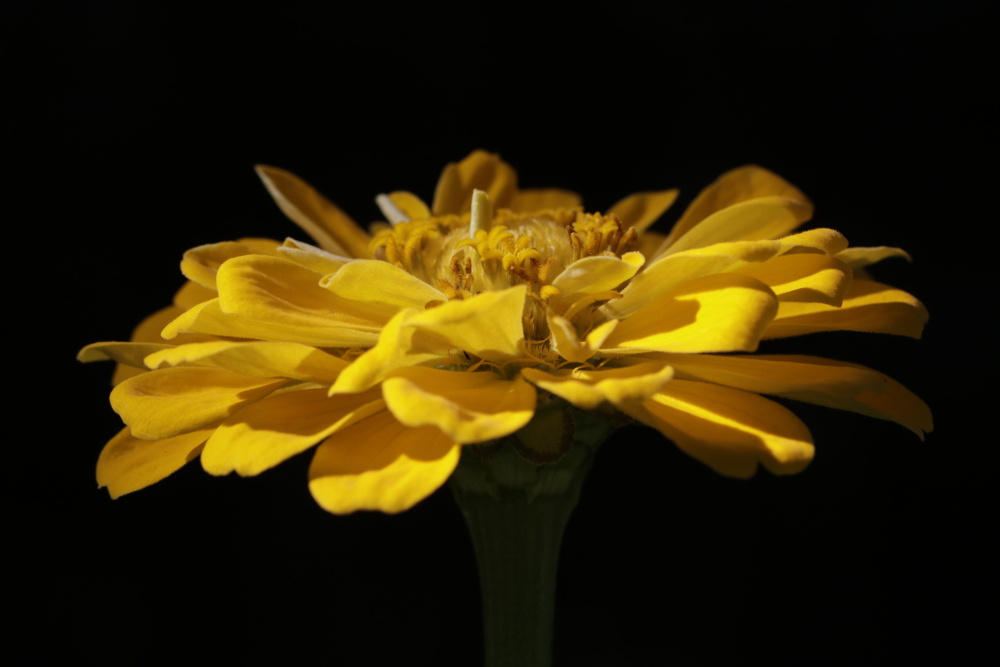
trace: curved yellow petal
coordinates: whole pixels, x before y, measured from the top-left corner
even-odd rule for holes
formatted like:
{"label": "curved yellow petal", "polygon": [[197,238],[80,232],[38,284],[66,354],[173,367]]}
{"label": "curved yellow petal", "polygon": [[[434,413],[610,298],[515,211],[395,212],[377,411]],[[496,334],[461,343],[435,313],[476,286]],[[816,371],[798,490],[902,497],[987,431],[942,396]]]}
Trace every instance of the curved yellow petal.
{"label": "curved yellow petal", "polygon": [[270,396],[244,408],[221,424],[207,441],[201,459],[203,468],[212,475],[224,475],[234,471],[243,476],[256,475],[311,447],[338,430],[385,409],[385,405],[377,389],[363,393],[330,397],[324,388],[286,392]]}
{"label": "curved yellow petal", "polygon": [[413,427],[431,425],[437,426],[453,440],[462,444],[484,442],[511,434],[528,423],[535,412],[536,390],[520,377],[509,381],[492,372],[460,372],[422,367],[407,367],[399,369],[382,383],[384,397],[390,410],[402,424]]}
{"label": "curved yellow petal", "polygon": [[367,389],[382,381],[397,368],[423,364],[436,360],[447,364],[447,358],[438,352],[426,351],[414,346],[414,337],[420,338],[420,332],[415,328],[406,326],[407,321],[419,311],[415,309],[406,309],[398,313],[382,330],[376,345],[359,356],[341,373],[329,390],[331,395],[335,393],[353,393]]}
{"label": "curved yellow petal", "polygon": [[754,277],[770,287],[780,301],[805,302],[816,302],[834,306],[840,306],[852,282],[852,273],[849,267],[838,259],[825,254],[810,253],[783,255],[764,262],[749,264],[738,269],[739,273]]}
{"label": "curved yellow petal", "polygon": [[801,335],[814,332],[842,330],[877,333],[887,333],[920,339],[924,325],[928,319],[927,310],[920,301],[903,291],[872,281],[855,279],[839,308],[820,303],[804,303],[782,302],[774,319],[768,326],[763,335],[763,339],[769,339]]}
{"label": "curved yellow petal", "polygon": [[609,208],[608,214],[613,214],[618,216],[625,227],[634,227],[637,232],[643,232],[661,217],[666,210],[673,204],[680,191],[676,189],[670,190],[643,192],[630,195],[619,201]]}
{"label": "curved yellow petal", "polygon": [[896,257],[900,257],[908,261],[912,261],[911,257],[907,252],[900,248],[884,246],[876,247],[862,247],[848,248],[844,249],[837,254],[837,258],[846,263],[853,269],[860,269],[889,258]]}
{"label": "curved yellow petal", "polygon": [[[185,252],[181,262],[181,271],[183,275],[193,282],[211,290],[216,290],[216,277],[219,267],[226,261],[235,257],[254,254],[258,254],[257,250],[249,245],[238,242],[221,242],[198,246]],[[279,243],[275,241],[265,254],[276,255]]]}
{"label": "curved yellow petal", "polygon": [[462,448],[436,428],[428,426],[413,428],[400,424],[389,412],[381,412],[333,434],[318,447],[309,470],[309,488],[316,502],[327,511],[337,514],[346,514],[360,510],[375,510],[390,513],[397,513],[408,509],[442,486],[456,468]]}
{"label": "curved yellow petal", "polygon": [[154,440],[135,439],[127,426],[107,443],[99,456],[96,473],[99,488],[107,488],[111,497],[116,498],[146,487],[163,479],[180,469],[184,464],[198,456],[212,429],[202,429],[172,437]]}
{"label": "curved yellow petal", "polygon": [[189,432],[228,417],[245,405],[261,398],[286,383],[284,379],[279,380],[255,378],[215,368],[179,367],[152,371],[127,379],[112,390],[110,398],[113,408],[131,428],[132,435],[141,439],[162,439]]}
{"label": "curved yellow petal", "polygon": [[491,361],[503,361],[522,356],[523,329],[522,316],[527,289],[523,285],[500,291],[482,293],[466,300],[453,300],[417,314],[408,320],[407,325],[432,333],[454,347]]}
{"label": "curved yellow petal", "polygon": [[[195,282],[188,280],[175,294],[172,301],[174,306],[182,310],[186,310],[199,304],[217,297],[217,292],[214,288],[208,288]],[[155,332],[158,339],[159,337],[159,332],[162,328],[162,324]]]}
{"label": "curved yellow petal", "polygon": [[431,217],[431,211],[421,199],[412,193],[405,191],[394,191],[388,195],[390,200],[407,218],[410,221],[425,219]]}
{"label": "curved yellow petal", "polygon": [[584,257],[571,263],[551,282],[560,292],[549,300],[549,304],[556,313],[563,314],[567,307],[582,296],[613,290],[631,279],[643,264],[644,258],[639,252],[626,253],[622,258],[603,256]]}
{"label": "curved yellow petal", "polygon": [[422,310],[430,301],[447,301],[448,297],[439,290],[414,276],[402,268],[381,260],[358,260],[343,266],[335,273],[322,279],[320,285],[339,298],[349,300],[353,310],[370,314],[373,319],[386,321],[404,308],[417,308]]}
{"label": "curved yellow petal", "polygon": [[142,369],[143,371],[148,370],[144,361],[145,357],[156,352],[167,349],[172,349],[173,345],[152,343],[118,342],[97,342],[86,346],[80,350],[77,356],[77,361],[86,362],[112,360],[122,364]]}
{"label": "curved yellow petal", "polygon": [[606,401],[618,405],[625,402],[633,402],[645,400],[661,389],[673,376],[673,368],[660,363],[641,363],[620,368],[576,369],[554,374],[532,368],[522,369],[522,375],[529,381],[541,388],[563,398],[574,405],[585,410],[594,409]]}
{"label": "curved yellow petal", "polygon": [[258,321],[239,317],[222,311],[217,298],[183,312],[163,328],[162,337],[178,343],[192,332],[235,338],[295,342],[320,347],[368,347],[378,340],[379,325],[339,315],[340,320],[319,320],[306,317],[295,317],[294,311],[290,317],[280,311],[272,313],[269,321]]}
{"label": "curved yellow petal", "polygon": [[287,342],[243,342],[216,341],[181,345],[151,352],[145,361],[149,368],[159,368],[184,364],[217,367],[253,377],[266,378],[285,378],[327,384],[332,383],[343,370],[350,365],[347,361],[311,346]]}
{"label": "curved yellow petal", "polygon": [[830,255],[836,255],[848,247],[848,240],[840,233],[834,230],[826,228],[817,228],[782,237],[779,240],[783,245],[802,248],[812,248]]}
{"label": "curved yellow petal", "polygon": [[326,275],[334,273],[347,263],[356,260],[331,253],[318,247],[289,238],[277,249],[278,255],[291,260],[303,267],[322,275]]}
{"label": "curved yellow petal", "polygon": [[473,190],[481,190],[487,193],[495,208],[508,208],[516,192],[516,171],[496,155],[477,149],[460,162],[448,164],[443,171],[436,188],[432,209],[434,215],[458,214],[470,212]]}
{"label": "curved yellow petal", "polygon": [[708,216],[681,236],[669,238],[658,252],[657,256],[703,247],[722,242],[774,239],[784,236],[810,218],[812,213],[812,207],[797,200],[774,196],[769,196],[739,203],[720,210]]}
{"label": "curved yellow petal", "polygon": [[550,342],[552,349],[566,360],[580,363],[592,358],[604,344],[610,334],[616,327],[619,321],[614,319],[606,321],[590,331],[583,340],[580,339],[574,326],[568,319],[554,314],[550,311],[547,315],[547,320],[552,338]]}
{"label": "curved yellow petal", "polygon": [[712,384],[674,379],[665,385],[656,395],[640,404],[625,403],[619,407],[623,412],[661,432],[685,452],[723,475],[745,478],[752,476],[759,463],[775,474],[792,474],[802,471],[813,458],[814,449],[808,429],[793,413],[774,402],[752,393]]}
{"label": "curved yellow petal", "polygon": [[580,206],[582,201],[578,194],[571,191],[553,188],[535,189],[518,190],[509,205],[510,210],[520,213],[528,213],[546,210],[559,209],[570,209]]}
{"label": "curved yellow petal", "polygon": [[778,301],[769,288],[752,277],[732,273],[705,276],[678,286],[630,317],[620,322],[604,343],[601,353],[626,354],[645,350],[668,352],[715,352],[754,351],[765,328],[777,311]]}
{"label": "curved yellow petal", "polygon": [[256,172],[279,207],[288,217],[310,235],[323,249],[336,255],[358,258],[369,257],[368,245],[371,240],[369,234],[359,227],[347,214],[316,191],[309,184],[287,171],[264,165],[256,165]]}
{"label": "curved yellow petal", "polygon": [[797,201],[807,206],[809,210],[806,218],[811,217],[812,205],[803,193],[776,174],[756,165],[748,165],[728,171],[706,188],[693,200],[671,231],[669,241],[673,242],[682,237],[696,225],[716,212],[743,202],[764,197],[778,196]]}

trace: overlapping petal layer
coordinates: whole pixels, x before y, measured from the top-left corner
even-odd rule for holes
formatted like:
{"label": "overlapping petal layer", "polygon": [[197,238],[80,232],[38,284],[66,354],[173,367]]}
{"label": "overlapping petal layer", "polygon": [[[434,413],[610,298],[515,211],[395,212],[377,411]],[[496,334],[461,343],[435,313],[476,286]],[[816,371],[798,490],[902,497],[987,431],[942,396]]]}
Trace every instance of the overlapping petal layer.
{"label": "overlapping petal layer", "polygon": [[907,255],[896,247],[850,248],[841,233],[828,229],[795,230],[812,215],[812,203],[795,187],[765,169],[751,165],[730,171],[695,198],[668,235],[647,230],[677,199],[674,189],[625,196],[604,215],[583,212],[578,195],[558,188],[521,190],[514,169],[493,154],[478,151],[444,169],[430,205],[408,191],[394,190],[376,199],[387,220],[367,231],[295,175],[269,166],[257,171],[281,210],[319,244],[248,238],[196,247],[185,254],[180,268],[187,280],[171,305],[139,324],[130,342],[98,342],[80,351],[81,361],[111,359],[119,364],[110,401],[127,425],[104,449],[98,465],[98,482],[117,497],[161,480],[197,456],[210,474],[256,475],[317,445],[309,473],[309,488],[320,506],[338,514],[362,509],[402,512],[443,485],[457,464],[461,447],[511,438],[518,452],[537,462],[561,456],[569,411],[619,412],[659,430],[684,451],[726,476],[749,477],[761,465],[776,474],[800,472],[813,456],[812,436],[792,412],[760,394],[805,401],[894,421],[922,436],[933,427],[928,406],[898,383],[871,368],[805,355],[752,355],[761,341],[821,331],[874,332],[919,337],[928,315],[922,304],[906,292],[869,280],[862,270],[881,259]]}

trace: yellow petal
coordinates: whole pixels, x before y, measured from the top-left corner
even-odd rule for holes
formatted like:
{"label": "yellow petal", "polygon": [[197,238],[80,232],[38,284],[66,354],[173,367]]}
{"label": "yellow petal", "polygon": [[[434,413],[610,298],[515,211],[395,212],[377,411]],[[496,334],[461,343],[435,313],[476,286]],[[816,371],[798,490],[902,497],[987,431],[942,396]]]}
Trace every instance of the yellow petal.
{"label": "yellow petal", "polygon": [[281,210],[313,238],[323,249],[336,255],[361,258],[370,256],[368,250],[370,236],[363,230],[344,212],[312,188],[309,184],[287,171],[259,164],[255,170]]}
{"label": "yellow petal", "polygon": [[148,486],[163,479],[176,471],[199,454],[212,429],[203,429],[168,438],[153,440],[144,440],[133,437],[127,426],[103,448],[97,463],[97,481],[100,488],[107,488],[113,499]]}
{"label": "yellow petal", "polygon": [[470,212],[473,190],[483,190],[488,194],[495,208],[507,208],[515,195],[516,189],[516,172],[496,155],[477,149],[460,162],[448,164],[443,171],[437,185],[432,208],[434,215],[458,214]]}
{"label": "yellow petal", "polygon": [[770,287],[780,301],[809,302],[816,302],[834,306],[840,306],[852,281],[852,273],[845,263],[826,254],[810,253],[788,254],[764,262],[749,264],[736,270],[741,274],[752,276]]}
{"label": "yellow petal", "polygon": [[147,372],[124,381],[113,389],[110,396],[112,407],[131,428],[132,436],[143,439],[167,438],[200,428],[229,416],[245,405],[261,398],[288,381],[254,378],[215,368],[179,367]]}
{"label": "yellow petal", "polygon": [[283,312],[263,313],[263,317],[274,316],[267,321],[257,321],[222,312],[218,299],[213,299],[183,313],[165,326],[162,332],[163,337],[180,343],[182,335],[188,336],[190,332],[237,338],[294,342],[321,347],[367,347],[374,344],[378,338],[379,325],[341,316],[342,320],[327,320],[325,326],[308,317],[296,318],[294,311],[290,317]]}
{"label": "yellow petal", "polygon": [[723,242],[751,240],[776,239],[787,234],[811,217],[812,207],[799,201],[776,196],[769,196],[750,200],[727,207],[708,216],[681,236],[665,242],[666,247],[660,250],[657,255],[670,254]]}
{"label": "yellow petal", "polygon": [[568,306],[583,296],[613,290],[631,279],[642,265],[645,260],[639,252],[626,253],[621,259],[616,257],[598,256],[585,257],[575,261],[565,268],[551,283],[559,290],[558,295],[550,299],[549,303],[556,313],[562,314]]}
{"label": "yellow petal", "polygon": [[536,393],[532,386],[519,377],[509,381],[492,372],[459,372],[421,367],[408,367],[397,370],[393,376],[383,381],[383,394],[389,408],[401,423],[411,427],[435,425],[455,441],[463,444],[489,441],[511,434],[529,422],[534,412]]}
{"label": "yellow petal", "polygon": [[425,219],[431,217],[431,211],[422,200],[412,193],[405,191],[394,191],[388,195],[390,200],[407,218],[410,221]]}
{"label": "yellow petal", "polygon": [[279,255],[295,262],[300,265],[321,275],[328,275],[336,272],[344,265],[354,260],[328,252],[315,246],[288,238],[277,250]]}
{"label": "yellow petal", "polygon": [[408,509],[425,498],[445,483],[457,465],[461,448],[435,427],[410,428],[401,424],[388,412],[382,412],[334,434],[321,444],[315,453],[309,472],[309,488],[316,502],[327,511],[337,514],[346,514],[359,510],[376,510],[389,513],[397,513]]}
{"label": "yellow petal", "polygon": [[841,330],[893,334],[919,338],[928,317],[926,308],[911,295],[903,291],[872,281],[855,279],[839,308],[819,303],[803,303],[781,302],[775,320],[765,330],[763,338],[768,339],[802,335],[815,332]]}
{"label": "yellow petal", "polygon": [[830,255],[836,255],[848,247],[848,241],[844,236],[835,230],[824,228],[817,228],[782,237],[779,241],[785,245],[804,248],[813,248]]}
{"label": "yellow petal", "polygon": [[772,291],[755,279],[738,274],[716,274],[693,280],[675,288],[627,319],[620,322],[604,343],[603,353],[618,354],[633,353],[643,350],[670,352],[711,352],[752,351],[756,349],[762,332],[777,311],[777,300]]}
{"label": "yellow petal", "polygon": [[[235,257],[253,254],[259,254],[251,246],[237,242],[222,242],[198,246],[185,252],[181,264],[181,271],[189,280],[211,290],[216,290],[216,275],[219,268],[224,262]],[[279,244],[275,241],[266,254],[275,255]]]}
{"label": "yellow petal", "polygon": [[883,246],[876,247],[862,247],[848,248],[841,251],[836,257],[845,262],[853,269],[860,269],[888,258],[900,257],[912,262],[912,259],[908,253],[900,248]]}
{"label": "yellow petal", "polygon": [[673,376],[673,368],[657,363],[641,363],[620,368],[576,369],[554,374],[531,368],[522,369],[523,376],[537,386],[563,398],[581,409],[594,409],[606,401],[618,405],[624,402],[632,402],[645,400],[661,389]]}
{"label": "yellow petal", "polygon": [[168,344],[111,342],[97,342],[89,345],[80,350],[77,356],[77,361],[86,362],[112,360],[122,364],[142,369],[143,371],[148,370],[144,362],[146,356],[165,349],[170,349],[174,346]]}
{"label": "yellow petal", "polygon": [[636,193],[626,197],[615,204],[608,210],[608,214],[618,215],[625,227],[634,227],[637,232],[643,232],[664,214],[663,213],[673,204],[679,194],[679,190],[673,189],[669,190]]}
{"label": "yellow petal", "polygon": [[414,347],[414,337],[420,337],[421,332],[412,327],[406,326],[407,321],[418,312],[415,308],[399,312],[383,329],[376,345],[359,356],[340,374],[336,381],[330,388],[330,393],[352,393],[364,390],[379,383],[397,368],[423,364],[436,360],[447,364],[447,358],[438,353],[425,351]]}
{"label": "yellow petal", "polygon": [[809,207],[807,218],[811,216],[811,205],[803,193],[782,178],[767,170],[755,165],[747,165],[730,171],[722,175],[713,183],[699,193],[682,215],[670,233],[670,242],[675,241],[683,236],[698,223],[719,211],[743,202],[764,197],[777,196],[801,202]]}
{"label": "yellow petal", "polygon": [[150,368],[160,368],[185,364],[221,368],[252,377],[267,378],[289,378],[304,381],[328,384],[333,382],[342,370],[348,367],[349,363],[318,348],[297,343],[281,342],[242,342],[216,341],[167,347],[149,354],[146,363]]}
{"label": "yellow petal", "polygon": [[[199,304],[217,297],[217,291],[213,288],[208,288],[189,280],[175,293],[173,300],[173,305],[182,310],[186,310]],[[161,324],[155,331],[157,339],[162,328]]]}
{"label": "yellow petal", "polygon": [[813,457],[814,449],[808,429],[795,415],[783,407],[758,395],[727,387],[675,379],[663,386],[660,392],[640,405],[628,403],[619,406],[623,412],[657,429],[688,454],[724,475],[745,478],[752,476],[759,463],[775,474],[790,474],[802,471]]}
{"label": "yellow petal", "polygon": [[549,328],[552,335],[551,343],[553,350],[566,360],[581,363],[591,358],[604,344],[610,334],[618,324],[619,320],[609,320],[591,330],[583,340],[580,339],[572,322],[563,317],[556,315],[550,311],[547,317]]}
{"label": "yellow petal", "polygon": [[358,260],[343,266],[334,274],[323,278],[320,285],[339,298],[350,300],[352,309],[370,314],[372,319],[386,321],[402,309],[415,308],[423,310],[427,303],[433,301],[448,301],[445,294],[399,267],[382,260]]}
{"label": "yellow petal", "polygon": [[526,213],[556,209],[570,209],[581,205],[581,198],[577,193],[565,190],[553,188],[546,189],[530,189],[517,191],[508,207],[515,212]]}
{"label": "yellow petal", "polygon": [[377,389],[357,394],[329,397],[324,388],[294,391],[270,396],[246,407],[220,425],[206,443],[201,459],[204,470],[214,475],[224,475],[234,471],[243,476],[256,475],[311,447],[338,430],[385,409]]}
{"label": "yellow petal", "polygon": [[453,300],[417,314],[410,318],[406,325],[433,333],[454,347],[491,361],[503,361],[522,356],[523,329],[522,320],[526,290],[525,286],[517,286],[506,290],[491,292],[484,292],[466,300]]}

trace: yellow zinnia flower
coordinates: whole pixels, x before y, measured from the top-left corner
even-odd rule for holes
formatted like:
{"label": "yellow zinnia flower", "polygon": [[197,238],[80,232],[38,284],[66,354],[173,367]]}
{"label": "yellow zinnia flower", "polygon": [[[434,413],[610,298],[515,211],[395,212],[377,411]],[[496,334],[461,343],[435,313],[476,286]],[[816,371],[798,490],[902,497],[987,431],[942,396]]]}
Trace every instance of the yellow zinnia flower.
{"label": "yellow zinnia flower", "polygon": [[114,359],[120,364],[110,402],[128,426],[106,445],[98,462],[98,481],[116,497],[159,481],[198,455],[208,473],[254,475],[318,444],[309,472],[310,491],[322,507],[338,514],[366,508],[398,513],[442,486],[458,464],[461,447],[511,437],[520,454],[536,462],[557,460],[570,444],[565,417],[572,409],[622,414],[654,427],[692,456],[727,476],[749,477],[760,464],[777,474],[800,472],[814,456],[811,435],[794,413],[760,394],[801,400],[896,421],[921,436],[931,429],[930,413],[921,400],[886,375],[858,365],[815,357],[752,354],[762,340],[822,331],[865,331],[919,337],[928,313],[910,294],[853,274],[855,270],[903,251],[892,248],[850,248],[842,235],[828,228],[792,233],[812,215],[812,205],[799,190],[764,168],[749,166],[730,171],[696,197],[667,236],[647,230],[676,198],[676,190],[627,196],[604,214],[583,212],[576,194],[560,190],[520,190],[513,169],[494,155],[479,151],[444,169],[430,207],[409,192],[393,192],[376,199],[387,220],[365,231],[308,185],[284,170],[259,166],[258,173],[282,210],[318,243],[249,239],[196,247],[185,254],[180,268],[188,280],[171,306],[140,323],[130,343],[96,343],[81,350],[80,360]]}

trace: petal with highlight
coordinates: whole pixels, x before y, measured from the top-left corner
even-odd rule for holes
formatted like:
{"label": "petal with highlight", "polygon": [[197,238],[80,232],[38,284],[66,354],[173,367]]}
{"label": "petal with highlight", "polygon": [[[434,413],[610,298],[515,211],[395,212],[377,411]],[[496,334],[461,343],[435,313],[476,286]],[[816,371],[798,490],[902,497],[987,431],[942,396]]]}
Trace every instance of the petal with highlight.
{"label": "petal with highlight", "polygon": [[407,325],[432,333],[454,347],[491,361],[505,361],[522,355],[523,329],[522,320],[526,291],[525,286],[517,286],[506,290],[482,293],[466,300],[452,300],[415,315],[407,321]]}
{"label": "petal with highlight", "polygon": [[606,401],[616,405],[645,400],[661,389],[673,376],[673,368],[659,363],[641,363],[618,368],[587,369],[579,368],[554,374],[531,368],[522,369],[523,376],[537,386],[563,398],[577,407],[587,410],[594,409]]}
{"label": "petal with highlight", "polygon": [[359,260],[342,266],[335,274],[323,278],[320,284],[331,293],[350,302],[353,311],[369,313],[373,320],[387,320],[404,308],[423,309],[427,303],[434,301],[448,301],[448,296],[405,270],[388,262],[379,260]]}
{"label": "petal with highlight", "polygon": [[527,424],[533,415],[536,401],[536,390],[520,376],[509,381],[492,372],[460,372],[422,367],[407,367],[400,369],[382,383],[384,397],[389,408],[400,422],[411,427],[435,425],[455,441],[463,444],[484,442],[511,434]]}
{"label": "petal with highlight", "polygon": [[298,343],[282,342],[242,342],[217,341],[183,345],[152,352],[146,360],[150,368],[159,368],[167,366],[190,365],[210,366],[225,369],[252,377],[269,378],[290,378],[296,380],[328,384],[333,382],[349,363],[322,350]]}
{"label": "petal with highlight", "polygon": [[622,404],[620,409],[634,418],[658,430],[688,454],[724,475],[745,478],[752,476],[760,463],[774,474],[794,474],[804,469],[813,457],[814,449],[808,429],[794,414],[776,403],[755,394],[711,384],[674,379],[665,385],[658,394],[640,404]]}

